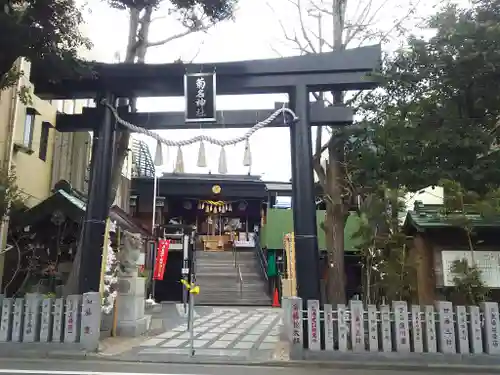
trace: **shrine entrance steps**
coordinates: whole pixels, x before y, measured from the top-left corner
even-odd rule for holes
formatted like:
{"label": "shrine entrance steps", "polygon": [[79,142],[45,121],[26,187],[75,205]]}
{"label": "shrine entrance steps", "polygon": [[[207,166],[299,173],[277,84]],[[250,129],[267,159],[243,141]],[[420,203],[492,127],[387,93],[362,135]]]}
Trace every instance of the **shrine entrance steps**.
{"label": "shrine entrance steps", "polygon": [[196,305],[253,306],[270,306],[272,301],[267,292],[267,283],[262,274],[256,254],[256,250],[252,248],[250,249],[240,249],[235,252],[230,251],[218,252],[207,252],[199,251],[196,255],[196,280],[201,290],[195,301]]}

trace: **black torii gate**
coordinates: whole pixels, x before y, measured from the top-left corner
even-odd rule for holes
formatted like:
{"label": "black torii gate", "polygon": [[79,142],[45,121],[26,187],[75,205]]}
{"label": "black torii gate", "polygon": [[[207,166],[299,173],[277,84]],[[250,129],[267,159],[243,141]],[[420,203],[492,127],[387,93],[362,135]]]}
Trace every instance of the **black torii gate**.
{"label": "black torii gate", "polygon": [[[352,123],[352,111],[342,106],[323,107],[309,101],[310,92],[322,92],[336,90],[361,90],[374,88],[378,85],[368,74],[380,68],[381,48],[377,45],[344,51],[285,58],[199,65],[195,64],[93,64],[93,74],[72,79],[63,78],[56,82],[47,80],[43,68],[34,64],[31,76],[36,95],[43,99],[96,99],[97,108],[86,108],[81,115],[57,114],[57,130],[67,132],[90,130],[94,132],[94,142],[89,185],[88,206],[83,231],[82,255],[79,284],[80,292],[98,291],[100,283],[101,257],[109,199],[111,192],[110,182],[113,166],[114,144],[117,127],[110,109],[100,103],[102,99],[113,104],[120,98],[184,96],[184,77],[186,73],[210,72],[217,71],[217,95],[276,93],[287,93],[289,97],[288,105],[298,117],[296,121],[277,119],[271,126],[290,126],[293,193],[292,197],[296,255],[297,292],[304,300],[320,298],[320,281],[312,156],[312,139],[310,127],[320,125],[343,126]],[[136,125],[150,129],[179,129],[200,128],[200,124],[184,123],[184,113],[174,112],[148,113],[129,113],[127,108],[119,108],[120,116],[125,120]],[[271,114],[260,112],[256,118],[256,111],[217,111],[215,115],[217,122],[203,124],[203,128],[251,127]]]}

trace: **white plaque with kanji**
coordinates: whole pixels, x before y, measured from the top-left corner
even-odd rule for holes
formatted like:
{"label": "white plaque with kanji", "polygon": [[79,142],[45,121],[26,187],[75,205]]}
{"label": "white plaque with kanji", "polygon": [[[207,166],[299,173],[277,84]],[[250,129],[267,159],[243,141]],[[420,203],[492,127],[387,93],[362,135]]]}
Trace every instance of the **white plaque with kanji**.
{"label": "white plaque with kanji", "polygon": [[52,336],[53,316],[52,311],[54,300],[53,298],[44,298],[42,301],[41,311],[40,330],[40,342],[49,342],[52,340]]}

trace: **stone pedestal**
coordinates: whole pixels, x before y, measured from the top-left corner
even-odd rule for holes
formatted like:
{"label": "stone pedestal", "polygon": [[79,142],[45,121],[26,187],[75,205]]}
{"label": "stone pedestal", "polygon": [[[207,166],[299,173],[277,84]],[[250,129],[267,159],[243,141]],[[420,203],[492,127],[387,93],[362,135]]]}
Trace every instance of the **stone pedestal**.
{"label": "stone pedestal", "polygon": [[145,286],[145,278],[134,276],[136,275],[123,275],[119,277],[118,285],[117,308],[118,319],[117,320],[117,334],[120,336],[134,337],[139,336],[145,333],[147,329],[147,320],[144,314]]}

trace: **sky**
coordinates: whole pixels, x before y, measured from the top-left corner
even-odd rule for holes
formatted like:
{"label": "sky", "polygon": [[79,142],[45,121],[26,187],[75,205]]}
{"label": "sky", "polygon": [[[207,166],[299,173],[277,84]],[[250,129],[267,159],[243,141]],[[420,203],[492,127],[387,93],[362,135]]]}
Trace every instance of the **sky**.
{"label": "sky", "polygon": [[[187,36],[163,46],[148,49],[146,63],[168,63],[180,58],[184,61],[205,62],[218,62],[276,58],[301,54],[292,44],[285,42],[284,29],[290,37],[296,31],[299,24],[298,12],[290,0],[240,0],[235,20],[221,23],[206,33]],[[257,174],[267,181],[289,181],[291,177],[289,131],[281,128],[270,128],[258,131],[250,140],[253,164],[250,169],[242,165],[244,149],[243,143],[226,149],[228,174]],[[87,0],[92,12],[87,14],[84,31],[94,44],[93,49],[84,55],[93,60],[114,63],[117,54],[124,56],[128,32],[128,18],[126,12],[111,9],[101,0]],[[372,0],[371,12],[382,9],[375,18],[364,20],[373,27],[383,31],[393,30],[394,24],[406,13],[410,6],[409,0]],[[270,115],[275,101],[286,101],[286,95],[241,95],[232,97],[217,96],[217,109],[222,111],[241,109],[269,109]],[[208,168],[197,168],[196,163],[198,155],[198,145],[183,148],[185,173],[217,173],[220,148],[205,144]],[[307,10],[315,7],[304,0],[292,0],[301,2],[304,10],[304,25],[315,49],[319,44],[317,36],[320,23],[322,32],[327,42],[333,40],[328,36],[333,35],[331,18],[325,12],[319,24],[316,10],[307,17]],[[180,140],[203,134],[220,139],[229,139],[242,135],[246,129],[226,129],[208,130],[201,127],[196,130],[158,131],[162,136],[174,140]],[[141,98],[138,102],[138,111],[184,111],[184,98]],[[160,40],[183,31],[182,27],[169,16],[154,22],[151,29],[150,41]],[[160,171],[171,172],[175,163],[176,149],[165,149],[164,154],[164,164]],[[349,0],[348,19],[353,19],[363,11],[356,4],[366,5],[368,0]],[[439,0],[421,0],[417,9],[417,15],[426,15]],[[409,28],[416,33],[429,33],[419,28],[418,19],[407,22]],[[383,48],[390,51],[398,46],[399,40],[393,40]],[[147,142],[154,158],[155,141],[141,137]],[[163,17],[166,13],[160,9],[154,17]],[[319,2],[324,7],[328,7],[328,1]],[[376,44],[378,40],[365,42],[365,44]],[[358,46],[356,39],[351,47]]]}

